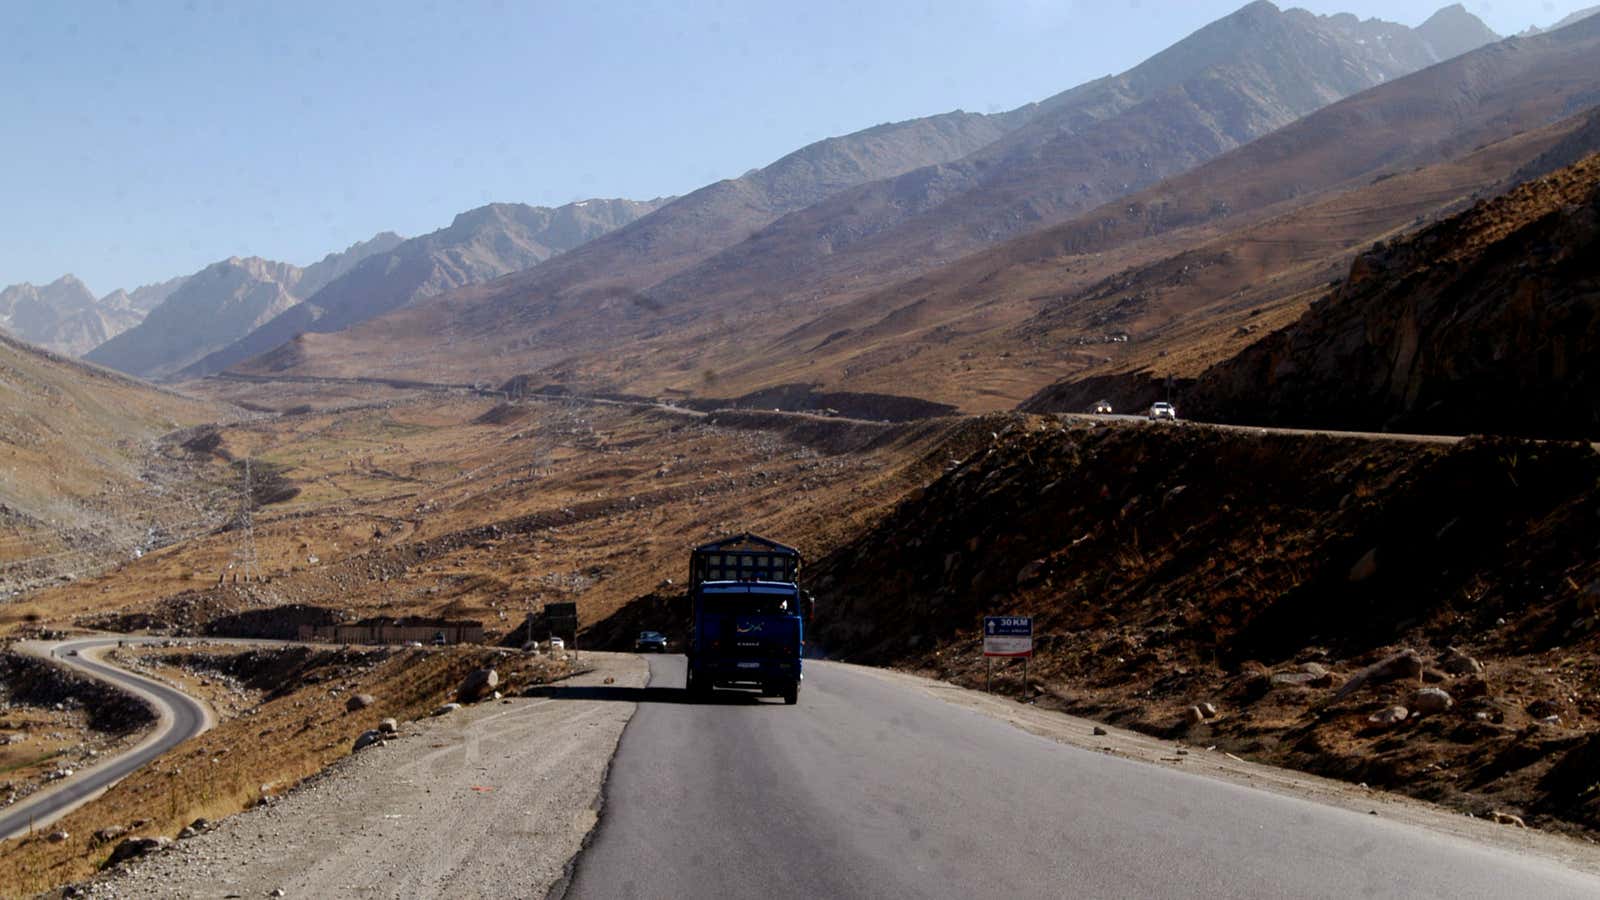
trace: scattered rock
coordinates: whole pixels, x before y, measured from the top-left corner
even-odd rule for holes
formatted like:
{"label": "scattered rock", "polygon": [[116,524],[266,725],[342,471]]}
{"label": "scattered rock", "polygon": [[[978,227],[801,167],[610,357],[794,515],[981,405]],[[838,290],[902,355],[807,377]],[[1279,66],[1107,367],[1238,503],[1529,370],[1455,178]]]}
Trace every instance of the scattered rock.
{"label": "scattered rock", "polygon": [[1366,668],[1350,678],[1335,694],[1333,699],[1337,700],[1347,696],[1366,684],[1377,684],[1395,680],[1412,679],[1420,679],[1424,668],[1423,659],[1413,650],[1408,648]]}
{"label": "scattered rock", "polygon": [[375,744],[380,744],[384,737],[384,732],[375,729],[363,732],[355,741],[353,747],[353,751],[359,751]]}
{"label": "scattered rock", "polygon": [[1451,646],[1439,660],[1439,665],[1445,672],[1455,675],[1467,675],[1483,672],[1483,665],[1474,658]]}
{"label": "scattered rock", "polygon": [[1375,547],[1366,552],[1350,569],[1348,575],[1348,580],[1353,583],[1360,583],[1374,576],[1378,572],[1377,548]]}
{"label": "scattered rock", "polygon": [[1435,687],[1427,687],[1415,691],[1410,698],[1411,708],[1423,715],[1431,715],[1445,712],[1454,706],[1454,701],[1450,694],[1442,689]]}
{"label": "scattered rock", "polygon": [[121,826],[109,826],[98,830],[93,833],[94,840],[98,843],[107,843],[120,837],[126,833],[127,829]]}
{"label": "scattered rock", "polygon": [[1108,731],[1104,728],[1100,726],[1094,726],[1091,733],[1096,736],[1104,736],[1108,735]]}
{"label": "scattered rock", "polygon": [[392,718],[383,718],[379,724],[377,730],[386,735],[398,734],[398,723],[396,719]]}
{"label": "scattered rock", "polygon": [[1527,827],[1524,821],[1521,817],[1501,811],[1494,811],[1490,813],[1489,818],[1497,824],[1512,825],[1519,828],[1525,828]]}
{"label": "scattered rock", "polygon": [[1015,581],[1019,585],[1035,580],[1042,574],[1047,563],[1043,558],[1030,561],[1019,569]]}
{"label": "scattered rock", "polygon": [[1295,672],[1291,673],[1276,673],[1271,676],[1271,683],[1276,686],[1292,686],[1307,687],[1317,680],[1318,676],[1303,672]]}
{"label": "scattered rock", "polygon": [[1388,727],[1399,724],[1405,721],[1409,714],[1407,707],[1395,705],[1384,709],[1370,715],[1367,720],[1369,724],[1381,727]]}
{"label": "scattered rock", "polygon": [[1456,694],[1463,698],[1473,698],[1485,696],[1489,693],[1489,686],[1485,678],[1481,675],[1472,675],[1458,680],[1451,686]]}
{"label": "scattered rock", "polygon": [[476,669],[464,679],[457,692],[458,698],[461,702],[475,702],[482,699],[497,687],[499,683],[499,677],[497,671],[492,668]]}
{"label": "scattered rock", "polygon": [[1196,706],[1201,712],[1205,718],[1210,719],[1217,717],[1218,711],[1212,703],[1208,702],[1202,702]]}
{"label": "scattered rock", "polygon": [[444,704],[435,710],[431,715],[438,716],[446,715],[462,708],[460,703],[453,702]]}
{"label": "scattered rock", "polygon": [[66,841],[70,838],[70,833],[66,831],[62,830],[53,832],[48,835],[47,840],[52,843],[62,843]]}
{"label": "scattered rock", "polygon": [[357,711],[372,706],[376,701],[375,697],[369,694],[363,693],[358,693],[351,696],[346,703],[346,707],[348,711]]}
{"label": "scattered rock", "polygon": [[162,849],[170,845],[170,839],[163,837],[135,837],[125,839],[117,844],[108,860],[108,865],[114,865],[135,858],[143,856],[156,850]]}
{"label": "scattered rock", "polygon": [[603,681],[603,684],[610,685],[615,683],[615,678],[611,676],[607,676]]}
{"label": "scattered rock", "polygon": [[1185,712],[1185,721],[1190,725],[1197,725],[1204,722],[1205,716],[1199,706],[1191,706]]}

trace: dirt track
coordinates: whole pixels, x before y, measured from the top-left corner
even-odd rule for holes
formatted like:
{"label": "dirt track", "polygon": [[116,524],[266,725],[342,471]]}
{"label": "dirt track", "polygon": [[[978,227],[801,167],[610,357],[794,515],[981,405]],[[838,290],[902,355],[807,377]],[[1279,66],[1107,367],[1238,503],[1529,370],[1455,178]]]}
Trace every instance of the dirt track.
{"label": "dirt track", "polygon": [[[401,738],[357,753],[274,804],[232,818],[162,854],[132,864],[85,887],[88,896],[149,897],[264,896],[280,888],[290,897],[543,896],[558,879],[596,820],[595,804],[607,766],[634,704],[598,701],[517,698],[483,703],[448,715],[402,726]],[[582,661],[595,669],[569,682],[576,685],[644,686],[646,666],[632,655],[585,653]]]}

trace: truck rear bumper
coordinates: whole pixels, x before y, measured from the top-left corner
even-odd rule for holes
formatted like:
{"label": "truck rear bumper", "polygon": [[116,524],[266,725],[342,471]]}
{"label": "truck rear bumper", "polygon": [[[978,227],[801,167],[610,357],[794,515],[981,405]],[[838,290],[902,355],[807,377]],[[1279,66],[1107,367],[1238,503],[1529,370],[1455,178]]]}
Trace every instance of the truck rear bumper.
{"label": "truck rear bumper", "polygon": [[698,676],[708,678],[719,684],[772,684],[798,681],[801,677],[801,663],[797,660],[758,660],[716,659],[691,662]]}

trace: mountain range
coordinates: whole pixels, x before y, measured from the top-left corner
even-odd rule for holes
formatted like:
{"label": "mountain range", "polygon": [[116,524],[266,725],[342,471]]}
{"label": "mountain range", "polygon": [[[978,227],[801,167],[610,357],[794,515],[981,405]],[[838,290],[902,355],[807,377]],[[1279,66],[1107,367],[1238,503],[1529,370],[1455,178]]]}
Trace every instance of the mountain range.
{"label": "mountain range", "polygon": [[[1399,80],[1451,53],[1493,41],[1494,34],[1459,7],[1443,10],[1417,29],[1349,16],[1318,16],[1257,1],[1120,75],[1101,79],[1011,112],[977,119],[991,134],[974,148],[851,184],[833,184],[793,210],[741,216],[736,227],[687,229],[708,202],[707,192],[729,193],[736,183],[723,182],[690,195],[557,261],[335,334],[309,335],[242,367],[247,370],[335,374],[400,373],[425,360],[430,369],[464,378],[531,373],[535,380],[580,383],[598,389],[729,395],[799,380],[858,390],[902,389],[910,373],[900,368],[870,386],[859,377],[909,348],[862,349],[870,358],[817,369],[810,348],[851,339],[866,324],[858,320],[815,334],[835,310],[854,308],[902,287],[911,294],[922,279],[979,251],[1084,218],[1273,132],[1343,97]],[[444,332],[447,319],[454,332],[451,354],[434,353],[430,336]],[[1019,383],[994,398],[1027,396]]]}
{"label": "mountain range", "polygon": [[136,324],[143,317],[128,294],[118,291],[100,300],[77,278],[69,274],[43,286],[24,283],[9,286],[0,291],[0,329],[26,340],[63,354],[78,355]]}
{"label": "mountain range", "polygon": [[228,258],[189,276],[139,323],[84,354],[87,360],[145,378],[161,378],[246,334],[344,274],[369,256],[391,250],[403,241],[399,236],[387,231],[302,269],[295,265],[256,258]]}
{"label": "mountain range", "polygon": [[213,373],[284,343],[302,333],[340,330],[427,297],[534,266],[649,213],[665,200],[643,202],[620,199],[578,201],[555,209],[517,204],[492,204],[457,215],[450,226],[421,237],[396,242],[347,266],[338,275],[301,292],[305,302],[286,303],[229,334],[228,340],[215,342],[172,362],[180,377],[198,377]]}
{"label": "mountain range", "polygon": [[406,241],[390,234],[325,260],[326,277],[260,259],[227,259],[182,282],[138,325],[91,352],[87,358],[147,377],[186,379],[220,373],[383,376],[564,385],[581,390],[806,405],[811,397],[919,400],[952,409],[1071,408],[1102,385],[1130,398],[1169,376],[1186,382],[1295,318],[1367,245],[1448,217],[1583,150],[1587,109],[1600,102],[1595,19],[1503,40],[1459,5],[1444,8],[1417,27],[1277,7],[1263,0],[1216,21],[1133,68],[1000,114],[954,113],[888,124],[810,145],[767,166],[682,196],[644,203],[592,200],[553,209],[499,203],[460,214],[448,228]]}

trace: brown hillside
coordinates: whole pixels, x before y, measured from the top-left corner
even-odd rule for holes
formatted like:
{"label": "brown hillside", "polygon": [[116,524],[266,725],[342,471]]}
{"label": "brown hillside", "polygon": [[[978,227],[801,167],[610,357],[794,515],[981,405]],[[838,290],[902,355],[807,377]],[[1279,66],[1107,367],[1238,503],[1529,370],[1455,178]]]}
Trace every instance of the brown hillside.
{"label": "brown hillside", "polygon": [[[1192,425],[1067,427],[1049,418],[1019,418],[863,534],[812,567],[820,646],[837,659],[900,665],[970,685],[982,684],[981,615],[1034,615],[1037,650],[1024,688],[1018,668],[1000,667],[998,685],[1007,692],[1180,740],[1425,798],[1478,815],[1510,809],[1537,827],[1592,832],[1600,825],[1590,768],[1600,736],[1594,603],[1600,596],[1592,523],[1600,504],[1600,459],[1588,447],[1479,440],[1457,446],[1232,432]],[[1396,704],[1418,709],[1413,694],[1425,685],[1447,691],[1454,706],[1385,727],[1368,721],[1373,713]],[[1420,657],[1407,679],[1359,684],[1357,673],[1406,648]],[[1191,726],[1185,710],[1204,702],[1216,712]]]}
{"label": "brown hillside", "polygon": [[[1275,234],[1241,238],[1257,254],[1273,243],[1304,248],[1265,270],[1274,290],[1261,292],[1250,264],[1234,270],[1244,282],[1217,281],[1175,300],[1171,309],[1149,302],[1147,327],[1173,328],[1175,320],[1211,321],[1217,301],[1245,287],[1258,291],[1254,305],[1307,302],[1309,289],[1334,277],[1357,248],[1472,199],[1553,146],[1562,135],[1538,133],[1577,110],[1600,89],[1592,58],[1600,49],[1600,25],[1580,24],[1558,32],[1496,44],[1349,98],[1195,169],[1067,223],[1002,245],[886,290],[841,294],[789,293],[781,278],[766,284],[764,297],[708,315],[652,306],[648,294],[620,294],[572,319],[539,304],[518,305],[511,280],[449,297],[452,305],[377,322],[334,338],[310,337],[286,360],[262,360],[260,367],[351,374],[413,371],[437,360],[432,340],[450,310],[474,352],[470,364],[452,362],[457,377],[516,375],[642,394],[669,391],[728,397],[782,384],[915,396],[977,410],[1011,406],[1057,378],[1095,374],[1130,356],[1126,368],[1156,363],[1162,349],[1129,324],[1097,319],[1106,310],[1079,298],[1096,293],[1118,305],[1113,276],[1166,262],[1187,251],[1318,202],[1340,224],[1326,256],[1287,220]],[[1207,353],[1181,363],[1190,375],[1238,349],[1215,343]],[[1410,176],[1415,195],[1372,182]],[[1330,199],[1338,193],[1367,188],[1343,210]],[[1462,167],[1412,175],[1445,159]],[[1127,344],[1100,345],[1119,330],[1130,333]],[[1028,322],[1047,306],[1055,308],[1049,321]],[[552,348],[546,339],[558,333],[573,337]],[[629,306],[627,314],[606,314],[607,304]],[[1292,313],[1274,314],[1266,326],[1282,325]],[[1224,318],[1227,335],[1245,323]],[[1240,296],[1232,314],[1247,315]]]}
{"label": "brown hillside", "polygon": [[96,569],[194,520],[186,502],[194,487],[181,467],[169,466],[155,448],[155,440],[165,433],[224,415],[220,406],[177,395],[103,369],[70,360],[0,336],[0,540],[0,598],[59,575]]}
{"label": "brown hillside", "polygon": [[[780,216],[855,185],[968,155],[1026,120],[1028,109],[994,117],[960,112],[883,125],[813,144],[738,178],[717,182],[676,200],[633,223],[530,270],[455,292],[446,308],[433,303],[391,315],[397,324],[375,323],[339,337],[313,336],[286,362],[281,354],[239,367],[242,371],[277,372],[291,366],[302,373],[351,374],[414,372],[420,360],[439,376],[470,377],[475,374],[513,374],[542,351],[542,364],[567,354],[565,346],[534,345],[529,335],[534,326],[566,316],[583,320],[602,314],[626,318],[651,314],[653,305],[639,291],[741,239]],[[491,357],[476,352],[464,363],[456,352],[438,353],[437,336],[458,330],[481,351],[486,335],[496,335]],[[252,344],[252,353],[266,353],[295,334],[291,330],[265,345]],[[525,362],[499,364],[508,353]],[[475,312],[470,318],[461,314],[468,306]]]}
{"label": "brown hillside", "polygon": [[[785,208],[758,205],[770,188],[741,203],[707,200],[712,193],[761,186],[727,182],[699,192],[538,276],[512,278],[460,298],[473,310],[460,325],[465,338],[481,348],[476,371],[504,375],[547,368],[561,370],[578,353],[576,374],[611,382],[639,377],[619,367],[657,368],[646,355],[618,361],[612,351],[618,343],[665,334],[675,346],[706,349],[752,330],[770,338],[774,325],[809,318],[820,308],[953,258],[966,250],[1050,224],[1215,156],[1341,97],[1426,66],[1439,58],[1424,39],[1403,26],[1277,9],[1259,1],[1207,27],[1123,75],[1094,82],[1006,116],[1008,124],[1027,123],[967,151],[819,192]],[[390,372],[432,352],[421,346],[383,358],[353,341],[311,340],[292,361],[297,371],[354,372],[353,353]],[[680,388],[700,391],[703,366],[672,359]],[[419,310],[398,331],[437,329],[439,317]],[[370,331],[368,341],[390,341],[395,329]],[[716,213],[689,217],[702,206]]]}
{"label": "brown hillside", "polygon": [[1511,191],[1405,239],[1377,247],[1357,258],[1344,282],[1297,321],[1202,374],[1185,401],[1193,414],[1216,420],[1348,428],[1440,432],[1489,432],[1600,439],[1600,155],[1587,160]]}

